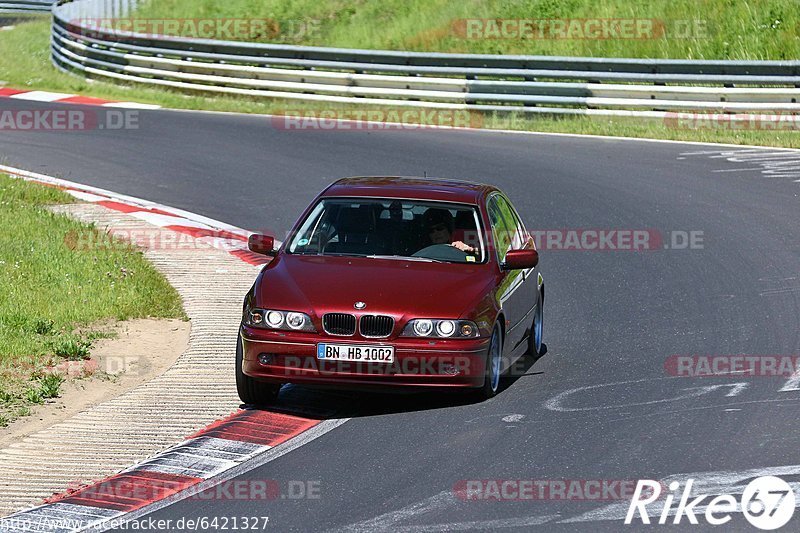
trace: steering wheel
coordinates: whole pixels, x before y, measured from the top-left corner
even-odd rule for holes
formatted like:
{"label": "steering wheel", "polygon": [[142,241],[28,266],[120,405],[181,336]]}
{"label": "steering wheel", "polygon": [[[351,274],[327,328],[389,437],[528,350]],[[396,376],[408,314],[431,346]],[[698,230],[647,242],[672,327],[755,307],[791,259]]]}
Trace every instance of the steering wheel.
{"label": "steering wheel", "polygon": [[447,261],[466,262],[466,258],[469,254],[448,244],[435,244],[426,247],[412,254],[413,257],[420,257],[438,260]]}

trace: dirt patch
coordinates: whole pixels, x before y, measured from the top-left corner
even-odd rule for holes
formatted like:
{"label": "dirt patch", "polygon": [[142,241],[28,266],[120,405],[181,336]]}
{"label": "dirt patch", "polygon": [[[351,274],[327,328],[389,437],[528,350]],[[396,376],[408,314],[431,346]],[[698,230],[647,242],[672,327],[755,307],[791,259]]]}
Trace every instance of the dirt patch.
{"label": "dirt patch", "polygon": [[116,324],[110,329],[117,333],[115,338],[96,340],[91,350],[91,359],[59,369],[67,375],[76,376],[90,375],[87,377],[70,377],[62,384],[59,397],[31,407],[31,415],[19,418],[6,427],[0,429],[0,448],[4,448],[28,435],[62,421],[81,411],[117,396],[159,375],[172,365],[188,346],[190,323],[179,319],[137,319]]}

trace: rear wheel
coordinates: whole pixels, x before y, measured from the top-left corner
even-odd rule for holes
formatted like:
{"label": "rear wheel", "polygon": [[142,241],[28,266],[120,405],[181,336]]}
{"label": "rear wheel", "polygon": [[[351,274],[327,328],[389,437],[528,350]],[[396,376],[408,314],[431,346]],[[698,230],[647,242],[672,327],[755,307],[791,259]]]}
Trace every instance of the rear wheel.
{"label": "rear wheel", "polygon": [[499,388],[501,375],[502,352],[503,338],[499,325],[495,325],[492,335],[486,359],[485,377],[484,384],[478,391],[478,396],[482,399],[488,399],[495,396]]}
{"label": "rear wheel", "polygon": [[281,385],[261,382],[254,379],[246,375],[242,370],[243,358],[243,350],[240,336],[237,340],[236,353],[235,372],[237,391],[241,401],[246,404],[259,405],[266,405],[274,402],[277,398]]}

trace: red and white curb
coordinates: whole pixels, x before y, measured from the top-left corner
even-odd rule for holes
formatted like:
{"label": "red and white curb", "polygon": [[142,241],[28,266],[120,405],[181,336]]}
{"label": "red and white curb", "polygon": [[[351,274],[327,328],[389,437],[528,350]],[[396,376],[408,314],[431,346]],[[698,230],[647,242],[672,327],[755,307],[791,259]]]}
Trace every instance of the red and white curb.
{"label": "red and white curb", "polygon": [[53,92],[37,90],[23,90],[10,88],[0,87],[0,97],[8,98],[18,100],[23,100],[41,102],[49,102],[70,104],[93,105],[97,106],[134,109],[158,109],[162,106],[157,105],[132,102],[123,102],[84,96],[73,94]]}
{"label": "red and white curb", "polygon": [[110,191],[11,167],[0,165],[0,171],[19,178],[58,188],[84,202],[93,203],[131,216],[154,226],[179,233],[186,234],[211,247],[223,250],[252,265],[266,264],[269,260],[264,256],[250,252],[247,247],[247,242],[250,232],[234,226],[196,214],[137,198],[118,194]]}
{"label": "red and white curb", "polygon": [[[212,424],[185,441],[130,468],[96,483],[50,498],[45,504],[0,519],[0,532],[47,531],[69,533],[108,530],[186,498],[191,497],[265,464],[343,424],[347,419],[318,420],[270,411],[242,410]],[[266,485],[264,499],[277,499],[276,486]]]}
{"label": "red and white curb", "polygon": [[[292,400],[296,390],[289,386],[281,395],[290,405],[301,405],[302,411],[285,412],[242,409],[209,425],[180,443],[138,462],[132,466],[97,482],[71,489],[47,499],[44,504],[0,518],[0,532],[52,531],[57,532],[102,531],[110,529],[183,499],[202,492],[260,466],[322,435],[346,422],[347,418],[331,418],[331,402],[327,400],[317,401],[304,395],[303,399]],[[63,190],[82,201],[96,204],[176,232],[184,232],[201,239],[213,234],[212,244],[220,240],[227,240],[224,249],[242,261],[252,264],[265,261],[246,250],[247,231],[206,217],[141,199],[123,195],[49,176],[0,165],[0,172]],[[226,248],[233,245],[239,246],[233,250]]]}

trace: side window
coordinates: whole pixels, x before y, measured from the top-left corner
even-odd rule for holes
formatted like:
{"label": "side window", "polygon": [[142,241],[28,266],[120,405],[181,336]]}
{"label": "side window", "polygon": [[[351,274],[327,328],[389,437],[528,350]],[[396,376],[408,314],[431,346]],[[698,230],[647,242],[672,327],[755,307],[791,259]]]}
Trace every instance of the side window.
{"label": "side window", "polygon": [[321,250],[320,241],[320,237],[318,229],[321,225],[324,228],[327,221],[328,212],[325,208],[324,202],[319,202],[311,212],[293,240],[289,248],[289,253],[300,253],[312,251],[317,253]]}
{"label": "side window", "polygon": [[506,253],[511,249],[517,249],[521,246],[516,225],[513,214],[509,209],[508,205],[500,196],[494,196],[488,201],[487,210],[492,228],[492,234],[495,248],[500,262],[504,261]]}
{"label": "side window", "polygon": [[506,197],[498,197],[498,204],[504,207],[503,212],[508,214],[516,231],[515,232],[512,245],[512,249],[520,249],[524,247],[526,241],[527,233],[525,228],[518,214]]}

